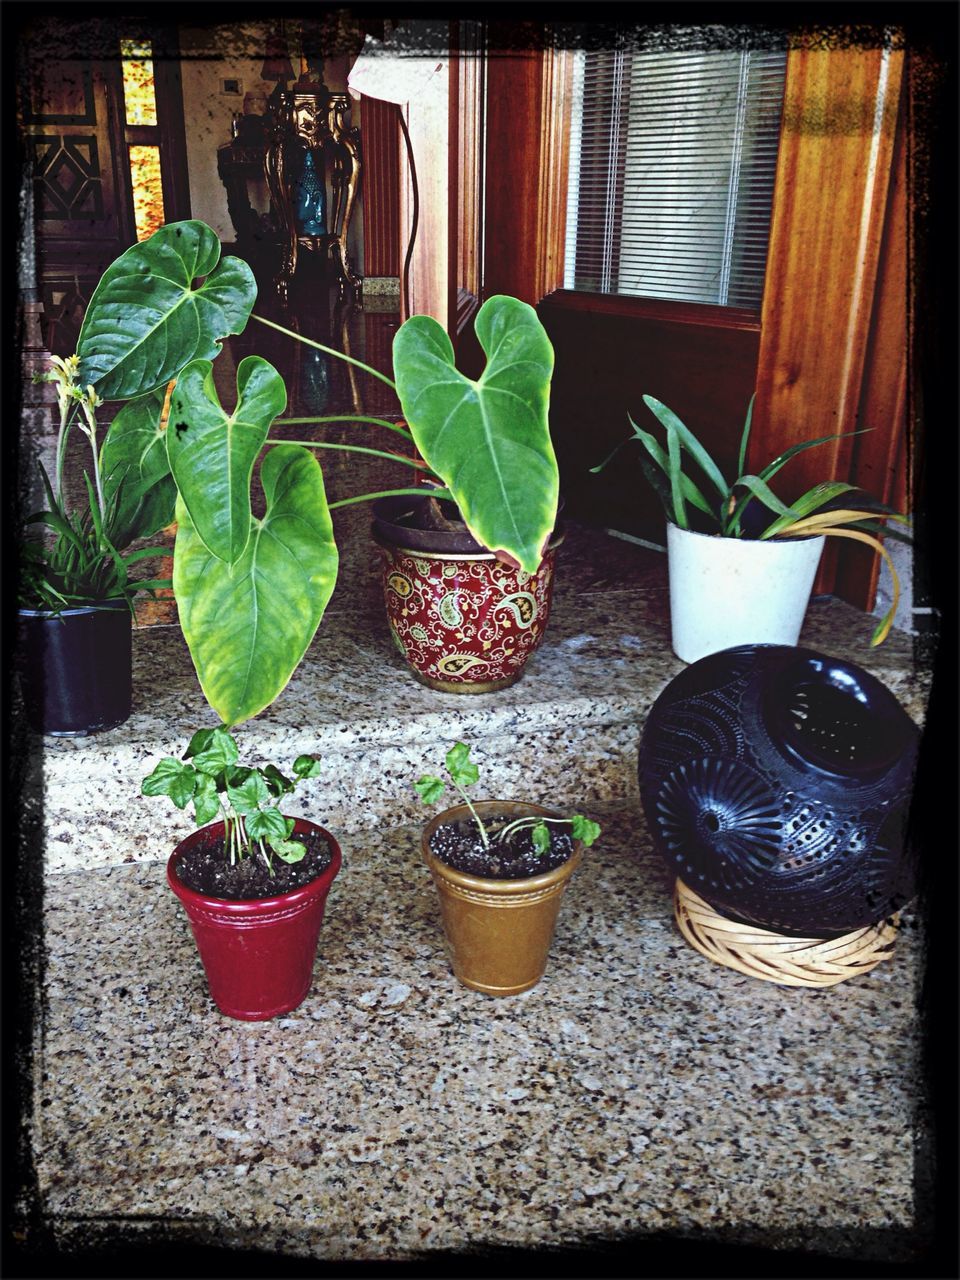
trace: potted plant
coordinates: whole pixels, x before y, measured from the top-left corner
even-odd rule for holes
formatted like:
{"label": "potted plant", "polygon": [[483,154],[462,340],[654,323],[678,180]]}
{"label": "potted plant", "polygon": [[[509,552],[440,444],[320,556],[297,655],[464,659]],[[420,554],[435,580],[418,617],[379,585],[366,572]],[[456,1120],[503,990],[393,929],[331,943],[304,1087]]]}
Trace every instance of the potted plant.
{"label": "potted plant", "polygon": [[[283,380],[262,360],[243,361],[238,371],[238,404],[231,415],[220,409],[210,373],[220,337],[244,329],[257,292],[251,271],[236,259],[220,259],[220,241],[201,223],[170,224],[122,255],[104,274],[88,306],[75,355],[64,367],[71,397],[82,394],[91,407],[105,399],[127,400],[109,431],[99,460],[105,473],[162,476],[172,492],[178,524],[173,582],[181,624],[191,642],[202,689],[223,724],[195,732],[181,760],[165,756],[141,784],[144,795],[167,794],[181,809],[191,805],[200,830],[179,844],[168,861],[168,882],[186,909],[216,1003],[230,1017],[260,1020],[297,1007],[309,987],[326,895],[342,861],[336,840],[324,828],[281,814],[277,803],[320,767],[310,756],[297,758],[291,779],[274,767],[242,766],[231,728],[269,705],[286,684],[316,629],[334,584],[337,556],[319,465],[305,449],[279,445],[264,458],[260,476],[268,508],[262,520],[251,516],[250,477],[267,425],[287,404]],[[260,611],[253,648],[236,637],[251,624],[245,593],[253,588]],[[224,672],[237,657],[256,658],[252,669],[236,678]],[[211,634],[223,644],[222,664],[207,658]],[[162,412],[170,382],[168,414]]]}
{"label": "potted plant", "polygon": [[[908,538],[902,531],[883,525],[887,519],[906,524],[904,518],[844,481],[819,482],[788,507],[771,489],[768,482],[798,453],[855,432],[830,435],[792,445],[755,475],[744,472],[754,402],[751,398],[739,446],[738,477],[729,485],[712,457],[676,414],[654,397],[644,394],[643,401],[666,430],[666,447],[627,416],[647,455],[640,461],[645,475],[662,500],[666,515],[672,642],[675,654],[688,663],[728,647],[760,643],[796,645],[827,535],[864,542],[883,555],[893,578],[893,599],[890,609],[872,633],[871,645],[879,644],[888,634],[899,599],[899,581],[891,558],[876,535]],[[691,458],[707,483],[697,483],[683,466]],[[592,471],[602,471],[610,457]]]}
{"label": "potted plant", "polygon": [[[242,330],[256,294],[251,275],[236,273],[230,258],[217,265],[219,242],[211,229],[196,221],[167,225],[112,263],[90,302],[78,345],[79,385],[90,383],[105,400],[137,397],[175,377],[164,446],[177,495],[173,583],[183,632],[205,694],[226,725],[254,716],[281,691],[313,638],[336,580],[337,558],[321,470],[312,451],[326,447],[375,454],[404,464],[435,483],[426,506],[451,503],[487,567],[462,576],[444,560],[436,609],[441,635],[454,656],[439,677],[442,687],[487,683],[493,653],[504,652],[493,683],[509,683],[542,634],[548,611],[560,481],[546,416],[554,353],[532,307],[508,297],[489,298],[477,314],[476,329],[489,361],[476,383],[455,370],[451,343],[435,320],[416,315],[404,323],[393,342],[396,382],[361,362],[254,314],[255,320],[368,372],[397,391],[406,424],[360,415],[350,420],[387,429],[402,441],[401,452],[311,441],[276,443],[269,430],[287,407],[282,375],[261,357],[246,357],[237,370],[237,403],[231,412],[220,404],[212,379],[212,349],[192,349],[182,321],[185,303],[196,304],[213,277],[194,287],[199,267],[224,273],[216,281],[218,336]],[[249,493],[254,461],[268,447],[262,470],[268,512],[261,522],[253,518]],[[346,498],[334,506],[381,497],[424,498],[421,486]],[[477,583],[485,597],[483,636],[474,636],[480,611],[467,597]],[[384,576],[388,607],[404,588],[389,563]],[[378,510],[377,535],[384,547],[396,512]],[[418,566],[405,566],[412,593],[425,602],[429,590],[417,586]],[[176,283],[159,291],[150,283],[162,274]],[[496,628],[520,639],[497,645]],[[297,422],[324,423],[343,419],[323,416]],[[450,506],[439,517],[449,525]]]}
{"label": "potted plant", "polygon": [[513,684],[542,640],[549,616],[555,556],[563,537],[556,530],[560,480],[548,426],[549,389],[553,366],[553,347],[531,306],[499,295],[486,301],[476,316],[476,333],[488,362],[476,382],[456,370],[451,342],[439,324],[428,316],[413,317],[399,329],[392,353],[400,402],[419,451],[446,486],[450,499],[427,494],[382,498],[374,508],[374,538],[384,554],[383,588],[391,635],[418,680],[438,690],[468,693],[487,692]]}
{"label": "potted plant", "polygon": [[[544,974],[563,894],[581,860],[583,848],[592,845],[601,832],[598,824],[578,814],[569,817],[532,803],[504,801],[471,801],[465,789],[478,781],[479,771],[466,744],[458,741],[445,756],[446,773],[463,802],[441,812],[427,823],[422,833],[422,854],[438,891],[446,946],[455,976],[464,985],[491,995],[513,995],[532,988]],[[438,776],[424,775],[414,784],[423,802],[432,805],[444,794],[446,784]]]}
{"label": "potted plant", "polygon": [[166,756],[142,782],[143,795],[168,795],[181,810],[191,804],[198,830],[178,844],[167,864],[167,881],[187,913],[214,1002],[226,1016],[242,1020],[266,1020],[291,1011],[302,1003],[309,990],[328,891],[341,866],[341,849],[331,833],[315,823],[281,814],[278,805],[301,781],[319,774],[320,762],[307,754],[294,760],[291,779],[270,763],[264,768],[240,765],[236,739],[222,727],[201,729],[194,734],[181,760]]}
{"label": "potted plant", "polygon": [[[89,400],[128,400],[112,427],[107,443],[130,468],[157,448],[176,493],[173,586],[181,626],[203,693],[222,724],[194,735],[181,762],[167,756],[142,784],[146,794],[168,794],[181,808],[193,802],[196,819],[205,826],[189,847],[217,845],[241,887],[218,912],[217,926],[252,940],[250,921],[259,914],[284,927],[288,904],[277,875],[279,863],[304,861],[293,838],[300,829],[272,803],[290,790],[276,768],[241,767],[229,730],[262,712],[282,692],[312,642],[336,582],[338,556],[321,468],[311,450],[329,447],[319,442],[270,441],[270,427],[287,406],[282,375],[261,357],[248,357],[237,367],[237,401],[230,412],[221,405],[211,372],[220,337],[244,330],[257,292],[250,268],[221,254],[218,238],[203,222],[170,223],[120,256],[106,271],[89,304],[69,372],[71,397],[86,387]],[[359,417],[400,435],[407,453],[393,453],[340,443],[336,448],[385,456],[435,476],[434,498],[456,502],[471,530],[531,574],[557,515],[556,464],[546,428],[546,382],[553,361],[531,309],[513,299],[489,299],[478,328],[491,356],[484,388],[460,380],[463,401],[479,400],[483,414],[463,413],[437,393],[452,376],[452,351],[435,322],[415,316],[405,326],[396,364],[411,425]],[[306,990],[291,980],[282,994],[218,995],[211,975],[211,990],[231,1017],[263,1018],[293,1006]],[[179,868],[188,855],[181,845],[170,858],[169,882],[197,919],[211,925],[215,894],[193,888],[203,903],[182,892]],[[248,858],[267,864],[267,899],[244,897]],[[333,876],[339,863],[333,838],[319,828],[332,862],[302,890],[322,896],[314,881]],[[259,472],[266,512],[254,517],[250,495],[254,463],[266,447]],[[300,341],[359,366],[394,386],[384,374],[256,316]],[[501,473],[520,457],[530,475],[526,484],[506,483]],[[505,413],[501,401],[522,401],[526,392],[535,406],[527,416]],[[278,967],[287,944],[282,931],[271,959],[259,957],[258,969]],[[536,351],[540,358],[535,375],[524,368]],[[238,940],[228,970],[248,944]],[[455,440],[464,448],[458,467]]]}
{"label": "potted plant", "polygon": [[[129,718],[132,700],[132,659],[131,630],[135,594],[169,584],[164,581],[133,578],[130,571],[135,562],[161,554],[157,548],[130,549],[132,543],[152,537],[173,520],[175,492],[160,439],[156,434],[137,451],[117,447],[118,435],[110,431],[98,448],[96,409],[103,402],[92,386],[79,385],[77,356],[65,360],[55,356],[48,380],[55,381],[60,415],[54,480],[39,466],[48,506],[28,516],[25,523],[30,532],[22,544],[18,578],[19,672],[27,721],[35,731],[56,736],[83,736],[115,727]],[[65,493],[64,472],[73,427],[87,440],[91,451],[89,470],[84,472],[85,500],[71,510]],[[122,409],[118,425],[128,446],[140,437],[146,405],[133,404]],[[148,396],[149,408],[159,420],[163,394]]]}

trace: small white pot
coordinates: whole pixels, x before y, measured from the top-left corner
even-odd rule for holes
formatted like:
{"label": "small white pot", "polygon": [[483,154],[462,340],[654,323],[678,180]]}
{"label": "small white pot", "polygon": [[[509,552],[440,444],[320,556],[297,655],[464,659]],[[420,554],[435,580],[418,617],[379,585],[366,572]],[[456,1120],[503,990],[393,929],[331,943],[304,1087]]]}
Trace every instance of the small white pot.
{"label": "small white pot", "polygon": [[711,653],[743,644],[796,644],[800,632],[825,540],[824,536],[793,539],[747,540],[690,532],[668,522],[667,533],[672,644],[676,656],[691,663]]}

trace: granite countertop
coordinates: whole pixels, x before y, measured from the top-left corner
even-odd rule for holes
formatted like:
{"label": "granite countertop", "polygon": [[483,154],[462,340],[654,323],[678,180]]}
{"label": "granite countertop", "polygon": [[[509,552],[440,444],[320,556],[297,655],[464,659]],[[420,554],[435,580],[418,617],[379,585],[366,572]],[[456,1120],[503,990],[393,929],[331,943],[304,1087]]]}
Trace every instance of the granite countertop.
{"label": "granite countertop", "polygon": [[[369,515],[351,507],[337,513],[342,562],[337,589],[307,657],[277,701],[237,734],[252,762],[288,765],[302,752],[321,756],[323,773],[297,793],[304,812],[339,833],[416,821],[421,807],[411,782],[424,771],[435,772],[446,749],[459,738],[472,743],[490,793],[507,799],[534,789],[554,803],[609,802],[636,800],[636,752],[642,721],[662,687],[685,666],[670,650],[666,555],[571,523],[558,563],[553,606],[546,638],[517,685],[492,694],[460,695],[438,693],[415,682],[390,640],[379,579],[380,558],[368,535]],[[139,782],[164,755],[180,756],[194,729],[217,723],[199,687],[178,626],[139,627],[134,634],[134,712],[125,725],[87,739],[43,739],[47,870],[55,872],[161,858],[191,830],[188,819],[166,800],[143,800]],[[896,632],[878,649],[869,649],[870,618],[836,599],[811,602],[800,644],[852,659],[881,678],[920,721],[928,690],[926,671],[915,663],[911,638]],[[147,837],[132,838],[131,829],[149,823]]]}
{"label": "granite countertop", "polygon": [[41,1217],[64,1250],[164,1229],[165,1239],[323,1259],[429,1259],[441,1251],[503,1246],[594,1247],[648,1234],[816,1251],[868,1261],[909,1259],[925,1238],[914,1202],[915,1162],[923,1135],[916,998],[920,968],[918,925],[908,916],[894,957],[863,977],[826,990],[779,988],[713,965],[684,944],[672,921],[669,882],[649,843],[642,817],[630,808],[597,812],[605,833],[586,857],[565,898],[546,976],[528,993],[499,1001],[459,986],[446,965],[434,886],[419,859],[417,827],[345,837],[343,869],[330,894],[311,994],[293,1014],[269,1023],[240,1024],[220,1015],[210,1000],[187,922],[156,862],[63,874],[48,879],[44,1004],[36,1035],[34,1141]]}
{"label": "granite countertop", "polygon": [[[647,709],[682,663],[670,653],[665,556],[572,524],[562,551],[548,636],[519,683],[494,695],[442,695],[415,683],[390,645],[377,578],[378,556],[362,530],[370,515],[349,509],[337,515],[344,555],[338,588],[308,658],[277,702],[239,735],[256,757],[286,763],[303,750],[321,754],[325,772],[297,795],[297,808],[337,834],[345,862],[330,894],[310,996],[292,1015],[265,1024],[231,1022],[212,1006],[186,919],[164,881],[164,861],[191,822],[167,802],[141,800],[138,781],[162,755],[180,753],[194,727],[212,722],[176,626],[143,626],[134,633],[135,712],[123,727],[87,740],[43,740],[44,996],[33,1030],[31,1142],[37,1181],[33,1220],[68,1252],[85,1243],[145,1236],[320,1260],[427,1259],[490,1246],[598,1248],[660,1232],[675,1238],[811,1250],[851,1259],[910,1260],[929,1234],[914,1180],[928,1150],[916,999],[921,965],[919,926],[909,913],[894,957],[863,977],[823,991],[779,988],[713,965],[686,945],[673,924],[669,885],[636,803],[637,740]],[[575,804],[605,825],[566,896],[546,976],[532,991],[499,1001],[459,986],[447,966],[434,887],[419,857],[419,803],[410,783],[459,736],[474,743],[488,793]],[[881,678],[922,723],[929,677],[903,634],[869,650],[870,619],[836,600],[813,600],[800,643],[856,661]]]}

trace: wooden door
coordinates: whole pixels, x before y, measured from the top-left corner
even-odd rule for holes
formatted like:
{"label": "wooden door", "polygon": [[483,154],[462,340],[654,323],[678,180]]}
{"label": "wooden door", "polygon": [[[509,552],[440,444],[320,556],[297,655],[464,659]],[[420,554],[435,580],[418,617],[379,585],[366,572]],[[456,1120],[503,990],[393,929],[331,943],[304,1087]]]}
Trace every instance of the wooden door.
{"label": "wooden door", "polygon": [[170,32],[154,27],[157,111],[156,125],[128,126],[125,120],[120,44],[127,26],[113,20],[46,17],[22,21],[18,33],[18,109],[25,176],[33,188],[33,231],[36,247],[36,283],[44,309],[46,343],[53,352],[71,353],[86,303],[104,268],[137,239],[129,146],[146,144],[158,146],[165,220],[189,216],[182,111],[177,62]]}

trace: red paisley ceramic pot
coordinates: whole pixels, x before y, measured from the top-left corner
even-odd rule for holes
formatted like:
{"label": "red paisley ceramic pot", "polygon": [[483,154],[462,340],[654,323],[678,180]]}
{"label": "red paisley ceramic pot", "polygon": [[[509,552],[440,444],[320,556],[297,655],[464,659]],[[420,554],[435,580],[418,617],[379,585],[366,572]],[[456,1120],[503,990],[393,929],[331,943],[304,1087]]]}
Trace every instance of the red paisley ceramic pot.
{"label": "red paisley ceramic pot", "polygon": [[[457,551],[441,549],[456,535],[401,529],[382,520],[374,521],[374,537],[384,556],[383,591],[392,638],[418,680],[444,692],[484,693],[512,685],[522,673],[529,656],[540,646],[549,618],[555,557],[563,536],[553,536],[536,575],[502,563],[489,550]],[[432,540],[441,550],[428,550],[424,544]]]}

